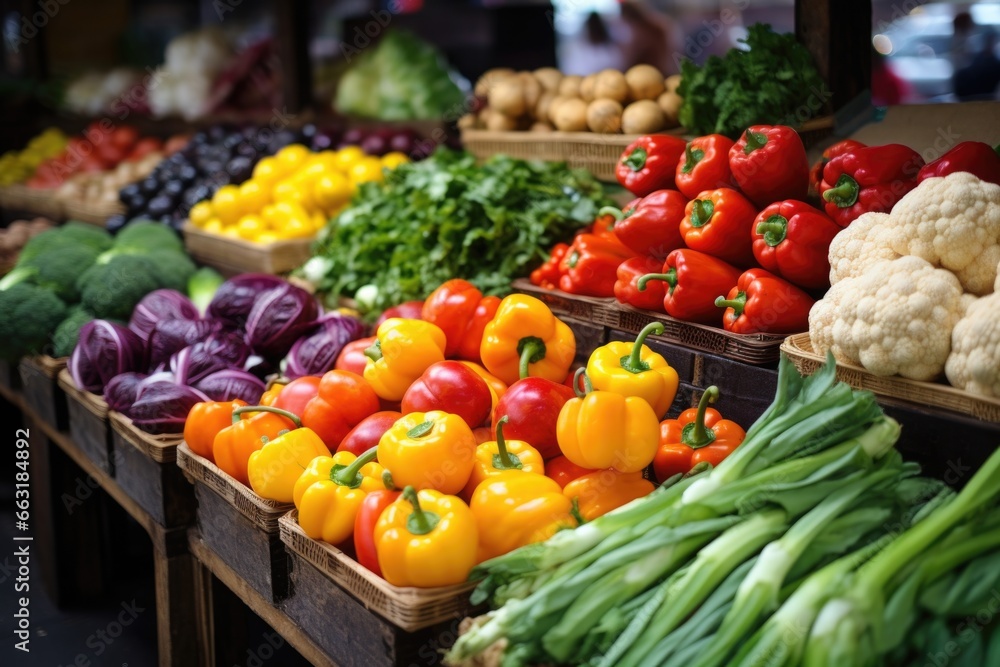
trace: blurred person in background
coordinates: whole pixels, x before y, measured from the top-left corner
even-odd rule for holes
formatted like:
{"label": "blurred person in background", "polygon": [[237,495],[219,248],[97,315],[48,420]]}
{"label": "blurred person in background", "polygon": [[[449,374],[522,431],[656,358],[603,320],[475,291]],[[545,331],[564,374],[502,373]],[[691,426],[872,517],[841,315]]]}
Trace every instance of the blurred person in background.
{"label": "blurred person in background", "polygon": [[563,55],[563,69],[565,74],[585,76],[606,69],[622,70],[625,65],[625,55],[621,46],[613,37],[606,20],[598,13],[592,10],[588,16],[579,34],[566,44]]}
{"label": "blurred person in background", "polygon": [[957,13],[953,20],[953,33],[950,46],[949,58],[955,71],[968,66],[971,62],[976,50],[973,43],[977,31],[977,27],[970,13],[966,11]]}
{"label": "blurred person in background", "polygon": [[988,29],[981,32],[979,41],[981,45],[978,51],[971,59],[968,65],[956,70],[952,79],[955,94],[960,100],[965,101],[979,99],[992,99],[996,97],[998,86],[1000,86],[1000,61],[995,52],[997,37],[995,31]]}
{"label": "blurred person in background", "polygon": [[675,25],[671,19],[641,2],[630,0],[621,4],[620,8],[622,21],[630,34],[624,44],[625,63],[623,70],[638,64],[649,64],[658,68],[665,76],[679,71],[672,55],[677,47],[675,43]]}
{"label": "blurred person in background", "polygon": [[888,60],[883,54],[872,48],[871,96],[873,105],[882,107],[914,102],[916,95],[910,84],[893,71]]}

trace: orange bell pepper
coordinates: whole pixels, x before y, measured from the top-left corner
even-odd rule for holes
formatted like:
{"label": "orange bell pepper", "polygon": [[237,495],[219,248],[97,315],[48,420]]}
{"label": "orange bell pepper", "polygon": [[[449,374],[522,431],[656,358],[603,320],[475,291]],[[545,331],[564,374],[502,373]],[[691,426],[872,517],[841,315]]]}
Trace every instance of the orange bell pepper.
{"label": "orange bell pepper", "polygon": [[221,431],[233,423],[233,412],[237,407],[247,406],[246,402],[239,399],[227,402],[203,402],[195,404],[189,412],[184,426],[183,437],[189,448],[196,454],[214,462],[213,445],[216,435]]}
{"label": "orange bell pepper", "polygon": [[564,496],[576,501],[580,513],[586,521],[591,521],[638,498],[646,496],[653,491],[655,487],[652,482],[643,478],[642,472],[622,473],[612,470],[597,470],[589,473],[567,483],[563,490]]}
{"label": "orange bell pepper", "polygon": [[545,303],[531,296],[513,293],[502,300],[495,316],[485,328],[481,349],[482,362],[486,369],[508,385],[528,376],[540,377],[556,382],[563,382],[576,353],[575,337],[571,329],[554,315]]}
{"label": "orange bell pepper", "polygon": [[546,462],[545,471],[546,476],[554,480],[563,488],[568,484],[574,480],[595,471],[575,464],[564,456],[560,455]]}
{"label": "orange bell pepper", "polygon": [[470,499],[479,484],[488,478],[508,470],[519,470],[544,474],[544,462],[540,453],[524,440],[506,440],[503,435],[503,425],[509,421],[507,416],[503,416],[497,423],[495,440],[477,445],[475,466],[461,495],[466,500]]}
{"label": "orange bell pepper", "polygon": [[[248,466],[250,455],[263,447],[266,441],[277,438],[281,432],[302,426],[299,418],[291,413],[269,406],[243,406],[232,411],[232,424],[219,432],[213,442],[213,454],[216,465],[225,472],[245,485],[249,485]],[[246,413],[252,413],[246,420],[240,417]]]}
{"label": "orange bell pepper", "polygon": [[745,431],[733,421],[723,419],[718,411],[708,406],[718,400],[719,389],[711,385],[703,394],[697,408],[690,408],[682,412],[678,418],[663,421],[660,426],[660,444],[654,459],[655,478],[662,483],[674,475],[687,473],[699,463],[708,463],[715,466],[727,457],[745,438]]}

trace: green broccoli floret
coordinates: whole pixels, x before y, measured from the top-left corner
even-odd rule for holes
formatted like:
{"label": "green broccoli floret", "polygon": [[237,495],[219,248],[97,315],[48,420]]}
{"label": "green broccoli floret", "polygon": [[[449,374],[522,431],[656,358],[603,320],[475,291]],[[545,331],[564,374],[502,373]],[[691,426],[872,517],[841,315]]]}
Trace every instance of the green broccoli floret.
{"label": "green broccoli floret", "polygon": [[114,239],[104,228],[78,221],[70,220],[56,230],[61,238],[70,239],[78,243],[89,246],[100,252],[110,249],[114,243]]}
{"label": "green broccoli floret", "polygon": [[52,336],[53,344],[53,356],[58,357],[70,356],[78,340],[80,331],[84,325],[95,319],[94,315],[79,306],[74,306],[68,310],[68,315],[56,328]]}
{"label": "green broccoli floret", "polygon": [[0,358],[10,361],[14,361],[29,353],[40,352],[49,339],[49,335],[66,316],[67,309],[64,303],[50,291],[25,283],[21,283],[0,291],[0,311],[3,315],[0,319]]}
{"label": "green broccoli floret", "polygon": [[140,255],[120,254],[97,262],[79,277],[76,285],[81,295],[81,305],[98,318],[128,320],[135,305],[148,293],[161,287],[157,274],[157,268],[148,257]]}
{"label": "green broccoli floret", "polygon": [[186,292],[188,281],[197,269],[190,257],[181,252],[164,252],[149,253],[143,256],[152,264],[155,277],[161,288],[173,289],[182,293]]}
{"label": "green broccoli floret", "polygon": [[0,281],[0,289],[4,289],[18,283],[25,282],[50,290],[63,300],[72,303],[79,299],[79,292],[75,284],[80,275],[95,263],[100,251],[91,245],[75,243],[71,245],[60,245],[38,255],[19,260],[14,269]]}
{"label": "green broccoli floret", "polygon": [[158,222],[143,220],[136,220],[127,225],[119,231],[114,241],[112,252],[150,252],[168,250],[184,251],[183,241],[167,226]]}
{"label": "green broccoli floret", "polygon": [[42,255],[64,248],[76,245],[77,241],[68,237],[64,237],[59,234],[59,228],[54,228],[41,233],[29,239],[18,255],[18,262],[24,262]]}

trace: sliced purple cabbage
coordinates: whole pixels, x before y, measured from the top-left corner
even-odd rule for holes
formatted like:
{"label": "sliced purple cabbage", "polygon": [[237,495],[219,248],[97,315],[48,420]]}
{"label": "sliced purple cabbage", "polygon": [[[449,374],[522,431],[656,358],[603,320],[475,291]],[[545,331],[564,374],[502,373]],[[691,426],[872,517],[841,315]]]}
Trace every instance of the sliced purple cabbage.
{"label": "sliced purple cabbage", "polygon": [[344,346],[350,342],[364,337],[366,333],[366,325],[358,319],[337,313],[328,313],[321,318],[315,331],[295,342],[285,359],[283,367],[285,376],[292,379],[308,375],[320,375],[333,368],[337,358]]}
{"label": "sliced purple cabbage", "polygon": [[251,405],[257,405],[266,387],[262,380],[249,372],[238,369],[227,369],[215,372],[197,382],[194,386],[214,401],[231,401],[235,399],[240,399]]}
{"label": "sliced purple cabbage", "polygon": [[253,351],[266,359],[279,360],[285,356],[297,340],[312,327],[319,316],[319,308],[316,299],[306,291],[287,282],[258,296],[249,314],[245,327],[245,339]]}
{"label": "sliced purple cabbage", "polygon": [[177,291],[169,289],[158,289],[146,295],[135,307],[128,325],[130,329],[134,332],[144,341],[148,339],[155,326],[159,321],[176,319],[189,320],[196,320],[200,318],[199,312],[193,303],[184,295]]}
{"label": "sliced purple cabbage", "polygon": [[70,358],[68,366],[76,386],[80,389],[96,393],[102,393],[104,388],[114,377],[123,373],[146,370],[145,347],[141,338],[127,327],[104,320],[95,320],[88,323],[81,329],[78,342]]}

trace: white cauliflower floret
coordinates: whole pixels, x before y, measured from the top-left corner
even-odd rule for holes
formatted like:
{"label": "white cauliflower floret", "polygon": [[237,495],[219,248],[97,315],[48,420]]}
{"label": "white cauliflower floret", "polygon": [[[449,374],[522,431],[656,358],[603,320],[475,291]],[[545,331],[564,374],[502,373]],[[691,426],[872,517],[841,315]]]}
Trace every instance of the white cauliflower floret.
{"label": "white cauliflower floret", "polygon": [[942,373],[951,349],[951,333],[956,323],[964,314],[963,292],[958,279],[948,271],[936,268],[920,258],[909,256],[875,263],[859,276],[842,280],[830,289],[825,297],[814,306],[809,317],[811,337],[818,352],[832,351],[837,359],[861,365],[876,375],[897,375],[918,380],[932,380]]}
{"label": "white cauliflower floret", "polygon": [[893,227],[892,244],[894,250],[901,255],[914,255],[955,273],[965,290],[979,296],[993,292],[1000,260],[1000,185],[986,182],[967,172],[957,172],[944,177],[929,178],[901,199],[892,210]]}
{"label": "white cauliflower floret", "polygon": [[1000,264],[998,264],[997,269],[997,277],[994,284],[994,292],[1000,292]]}
{"label": "white cauliflower floret", "polygon": [[892,248],[892,222],[889,214],[880,212],[869,212],[861,215],[835,236],[829,248],[830,272],[830,284],[834,285],[844,278],[855,277],[859,275],[872,264],[878,261],[898,258],[899,254]]}
{"label": "white cauliflower floret", "polygon": [[991,295],[979,298],[968,310],[964,318],[958,321],[952,333],[952,350],[945,367],[946,376],[953,386],[970,392],[993,397],[1000,397],[1000,315],[1000,291]]}

